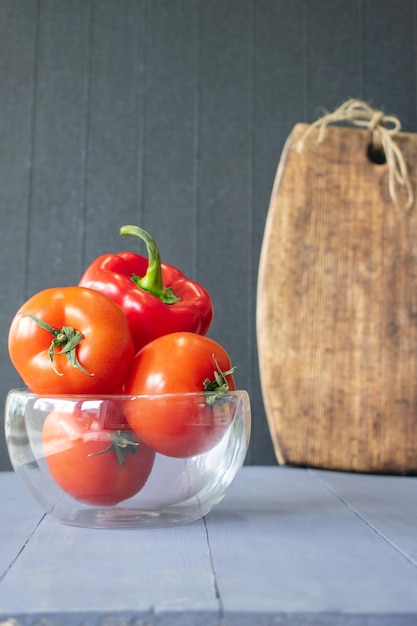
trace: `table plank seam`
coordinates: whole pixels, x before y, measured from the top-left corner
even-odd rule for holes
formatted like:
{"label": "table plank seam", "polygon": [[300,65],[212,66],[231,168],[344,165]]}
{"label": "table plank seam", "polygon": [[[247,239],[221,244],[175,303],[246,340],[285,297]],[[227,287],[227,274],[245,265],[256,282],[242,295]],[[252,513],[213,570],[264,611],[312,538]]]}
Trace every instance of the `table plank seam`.
{"label": "table plank seam", "polygon": [[210,566],[213,582],[214,592],[218,608],[218,626],[225,626],[224,608],[224,604],[221,596],[220,589],[217,578],[217,575],[214,563],[213,555],[210,542],[209,531],[205,515],[203,519],[209,556],[209,560]]}
{"label": "table plank seam", "polygon": [[39,527],[48,514],[46,513],[41,516],[41,517],[37,523],[29,534],[25,540],[23,544],[17,553],[4,570],[4,571],[0,573],[0,584],[10,571],[21,555],[29,543]]}
{"label": "table plank seam", "polygon": [[342,496],[329,484],[319,476],[318,476],[311,470],[313,474],[317,476],[318,479],[328,491],[329,491],[342,503],[347,507],[350,512],[363,522],[366,526],[410,563],[413,567],[417,568],[417,561],[376,527],[373,523],[368,520],[352,505]]}

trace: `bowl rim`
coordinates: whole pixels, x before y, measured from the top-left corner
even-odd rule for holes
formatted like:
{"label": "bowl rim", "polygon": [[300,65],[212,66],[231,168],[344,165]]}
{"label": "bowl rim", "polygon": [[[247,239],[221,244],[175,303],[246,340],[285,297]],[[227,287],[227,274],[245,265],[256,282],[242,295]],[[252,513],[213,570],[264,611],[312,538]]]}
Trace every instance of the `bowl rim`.
{"label": "bowl rim", "polygon": [[155,394],[126,394],[120,393],[98,394],[88,394],[84,393],[70,394],[35,393],[28,388],[16,388],[10,389],[5,396],[18,395],[25,397],[54,400],[70,399],[77,400],[83,399],[90,400],[115,400],[138,399],[142,398],[151,399],[177,397],[195,397],[199,398],[204,397],[213,397],[217,395],[225,399],[230,395],[232,398],[241,396],[250,398],[247,390],[243,389],[230,390],[222,392],[214,391],[200,391],[174,392]]}

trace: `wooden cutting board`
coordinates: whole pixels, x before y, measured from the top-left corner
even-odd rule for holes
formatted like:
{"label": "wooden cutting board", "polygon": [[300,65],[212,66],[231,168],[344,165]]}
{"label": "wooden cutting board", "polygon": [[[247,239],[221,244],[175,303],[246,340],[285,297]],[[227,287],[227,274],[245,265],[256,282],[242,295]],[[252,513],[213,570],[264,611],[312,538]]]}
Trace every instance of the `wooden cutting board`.
{"label": "wooden cutting board", "polygon": [[[371,162],[367,152],[371,139],[369,130],[328,126],[323,143],[306,145],[300,154],[292,148],[308,127],[299,123],[289,136],[280,160],[270,202],[260,260],[257,301],[257,337],[262,392],[271,436],[279,463],[352,471],[417,474],[417,208],[406,210],[396,207],[389,194],[387,165]],[[408,164],[417,163],[417,134],[400,133],[396,140]],[[409,172],[415,187],[415,172]]]}

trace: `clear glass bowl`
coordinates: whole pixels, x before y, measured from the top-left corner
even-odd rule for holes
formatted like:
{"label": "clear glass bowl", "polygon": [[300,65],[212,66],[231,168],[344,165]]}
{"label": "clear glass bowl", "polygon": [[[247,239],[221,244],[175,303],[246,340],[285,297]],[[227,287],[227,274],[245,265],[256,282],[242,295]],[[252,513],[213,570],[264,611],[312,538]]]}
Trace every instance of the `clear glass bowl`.
{"label": "clear glass bowl", "polygon": [[[245,390],[232,391],[219,399],[213,392],[157,395],[153,396],[38,396],[27,390],[17,389],[8,392],[5,410],[5,433],[10,458],[15,472],[44,510],[62,523],[91,528],[119,528],[154,527],[194,521],[207,514],[223,497],[244,462],[250,438],[251,416],[249,396]],[[162,431],[168,423],[171,431],[163,438]]]}

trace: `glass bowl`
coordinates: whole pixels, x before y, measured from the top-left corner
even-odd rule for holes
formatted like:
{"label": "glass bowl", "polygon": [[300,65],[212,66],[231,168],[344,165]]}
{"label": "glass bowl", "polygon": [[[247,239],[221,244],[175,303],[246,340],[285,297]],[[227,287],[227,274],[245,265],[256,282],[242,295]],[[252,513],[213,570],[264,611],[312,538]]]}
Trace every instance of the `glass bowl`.
{"label": "glass bowl", "polygon": [[15,472],[44,510],[62,523],[89,528],[119,528],[154,527],[194,521],[207,514],[223,497],[244,462],[250,438],[251,416],[249,396],[245,390],[231,391],[221,395],[211,392],[142,396],[108,395],[98,397],[85,395],[57,396],[36,395],[25,389],[15,389],[7,394],[5,412],[5,432],[10,459]]}

